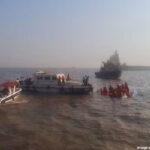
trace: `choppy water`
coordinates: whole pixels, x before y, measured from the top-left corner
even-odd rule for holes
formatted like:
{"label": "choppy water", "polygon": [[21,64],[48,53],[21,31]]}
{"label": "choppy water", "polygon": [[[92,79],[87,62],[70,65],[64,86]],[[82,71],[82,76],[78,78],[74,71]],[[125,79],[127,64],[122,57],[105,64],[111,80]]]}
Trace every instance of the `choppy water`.
{"label": "choppy water", "polygon": [[[102,150],[100,149],[109,150],[136,150],[138,146],[150,146],[150,72],[146,71],[129,71],[123,72],[122,79],[121,81],[109,81],[97,79],[94,76],[95,69],[77,69],[48,69],[49,71],[56,72],[70,73],[73,78],[80,80],[85,74],[90,76],[90,81],[94,87],[94,93],[86,96],[84,95],[51,95],[37,94],[35,95],[22,93],[16,101],[12,103],[0,105],[0,150]],[[96,91],[98,88],[111,84],[115,85],[117,82],[127,81],[131,90],[137,90],[139,94],[137,97],[126,99],[113,99],[101,96]],[[15,79],[21,75],[28,76],[38,69],[0,69],[0,82]]]}

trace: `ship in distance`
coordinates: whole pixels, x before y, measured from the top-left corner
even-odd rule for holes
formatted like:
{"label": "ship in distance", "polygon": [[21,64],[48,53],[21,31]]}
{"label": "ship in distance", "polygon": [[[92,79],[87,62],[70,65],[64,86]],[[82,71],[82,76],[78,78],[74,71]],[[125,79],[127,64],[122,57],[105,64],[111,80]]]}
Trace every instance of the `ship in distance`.
{"label": "ship in distance", "polygon": [[103,62],[103,65],[98,72],[95,72],[95,76],[98,78],[107,79],[116,79],[120,78],[122,72],[120,62],[119,56],[116,50],[112,56],[110,56],[110,58],[105,62]]}

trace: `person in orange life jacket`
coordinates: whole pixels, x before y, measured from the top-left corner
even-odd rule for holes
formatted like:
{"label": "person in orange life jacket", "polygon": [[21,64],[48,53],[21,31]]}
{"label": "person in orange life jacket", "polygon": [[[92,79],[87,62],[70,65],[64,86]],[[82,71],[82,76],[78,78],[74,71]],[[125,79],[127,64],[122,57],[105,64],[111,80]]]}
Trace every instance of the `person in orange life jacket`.
{"label": "person in orange life jacket", "polygon": [[126,81],[124,85],[126,90],[129,91],[129,88],[127,82],[126,84]]}
{"label": "person in orange life jacket", "polygon": [[113,90],[114,90],[112,86],[110,84],[109,88],[109,92],[108,94],[111,98],[113,95]]}
{"label": "person in orange life jacket", "polygon": [[101,95],[104,95],[104,88],[102,88],[100,89]]}
{"label": "person in orange life jacket", "polygon": [[103,90],[103,95],[107,95],[107,91],[108,92],[106,87],[104,87]]}
{"label": "person in orange life jacket", "polygon": [[69,81],[71,79],[69,73],[68,74],[66,80]]}
{"label": "person in orange life jacket", "polygon": [[109,92],[109,96],[112,97],[113,97],[113,93],[111,92]]}
{"label": "person in orange life jacket", "polygon": [[125,89],[125,92],[128,98],[132,96],[131,95],[129,91],[129,89]]}
{"label": "person in orange life jacket", "polygon": [[129,97],[131,96],[129,90],[128,85],[125,81],[125,84],[122,84],[122,91],[121,89],[122,93],[122,97],[125,93],[126,94],[128,98]]}
{"label": "person in orange life jacket", "polygon": [[118,84],[117,87],[115,90],[115,95],[116,97],[120,97],[120,86]]}
{"label": "person in orange life jacket", "polygon": [[117,90],[115,88],[113,93],[114,97],[117,97]]}
{"label": "person in orange life jacket", "polygon": [[117,87],[115,90],[115,97],[120,97],[120,88],[118,84]]}
{"label": "person in orange life jacket", "polygon": [[109,92],[112,92],[113,88],[110,84],[109,88]]}
{"label": "person in orange life jacket", "polygon": [[63,75],[62,78],[62,83],[65,83],[65,79]]}
{"label": "person in orange life jacket", "polygon": [[100,94],[103,95],[103,89],[101,87],[100,92]]}
{"label": "person in orange life jacket", "polygon": [[58,81],[59,85],[61,82],[61,78],[62,77],[58,76]]}
{"label": "person in orange life jacket", "polygon": [[116,88],[112,88],[112,92],[110,92],[110,96],[113,97],[120,97],[121,94],[120,93],[121,90],[119,85],[118,84]]}
{"label": "person in orange life jacket", "polygon": [[118,88],[118,97],[122,97],[124,94],[124,86],[120,85],[122,86],[118,85],[117,90]]}
{"label": "person in orange life jacket", "polygon": [[125,93],[125,87],[123,83],[121,86],[121,95],[122,97]]}
{"label": "person in orange life jacket", "polygon": [[114,88],[113,87],[112,97],[117,97],[117,90]]}

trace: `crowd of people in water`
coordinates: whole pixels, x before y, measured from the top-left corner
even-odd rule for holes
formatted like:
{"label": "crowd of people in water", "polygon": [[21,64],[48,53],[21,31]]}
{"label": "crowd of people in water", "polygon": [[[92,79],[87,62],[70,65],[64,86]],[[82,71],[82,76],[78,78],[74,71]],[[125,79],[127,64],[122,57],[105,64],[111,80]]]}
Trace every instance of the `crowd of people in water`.
{"label": "crowd of people in water", "polygon": [[127,83],[126,82],[120,85],[118,84],[116,88],[115,88],[110,85],[108,89],[106,86],[100,89],[101,96],[102,95],[107,96],[120,98],[126,95],[128,98],[131,97],[130,91]]}

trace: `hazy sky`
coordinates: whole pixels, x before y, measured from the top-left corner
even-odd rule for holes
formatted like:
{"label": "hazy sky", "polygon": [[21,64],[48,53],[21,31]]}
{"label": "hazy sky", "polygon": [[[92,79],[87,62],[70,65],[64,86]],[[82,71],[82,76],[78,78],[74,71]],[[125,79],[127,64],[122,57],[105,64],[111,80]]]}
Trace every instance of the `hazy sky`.
{"label": "hazy sky", "polygon": [[120,55],[121,61],[131,65],[150,65],[150,0],[0,0],[0,67],[99,67],[102,61],[106,59],[117,49]]}

